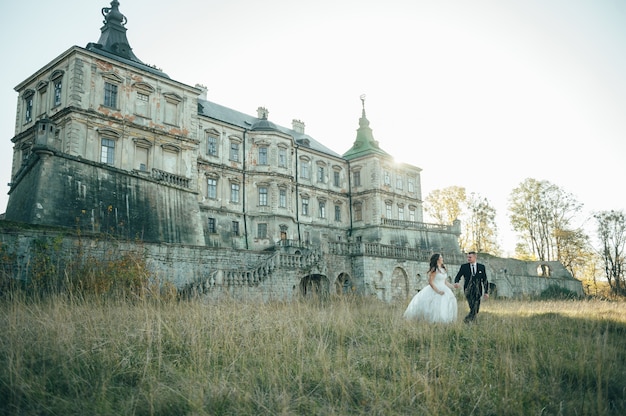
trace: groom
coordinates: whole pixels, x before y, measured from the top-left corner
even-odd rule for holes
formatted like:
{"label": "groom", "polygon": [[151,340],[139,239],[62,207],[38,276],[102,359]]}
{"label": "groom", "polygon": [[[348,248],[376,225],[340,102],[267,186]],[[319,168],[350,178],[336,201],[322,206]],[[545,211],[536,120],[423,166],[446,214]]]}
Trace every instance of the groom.
{"label": "groom", "polygon": [[470,310],[469,314],[464,318],[464,322],[468,323],[473,321],[478,313],[480,308],[481,298],[488,299],[488,282],[485,265],[477,263],[477,256],[476,252],[472,251],[467,254],[468,263],[462,264],[454,280],[455,284],[459,282],[461,277],[464,277],[464,291]]}

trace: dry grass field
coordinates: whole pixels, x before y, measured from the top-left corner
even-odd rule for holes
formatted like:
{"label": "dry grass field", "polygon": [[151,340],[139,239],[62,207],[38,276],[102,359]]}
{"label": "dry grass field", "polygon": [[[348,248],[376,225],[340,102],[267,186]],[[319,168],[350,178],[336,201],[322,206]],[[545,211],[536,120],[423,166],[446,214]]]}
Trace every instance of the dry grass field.
{"label": "dry grass field", "polygon": [[64,296],[35,300],[17,296],[0,299],[0,415],[492,415],[626,415],[626,302],[592,300],[572,301],[525,301],[489,300],[483,304],[477,324],[462,324],[467,305],[459,300],[459,322],[447,326],[405,321],[402,317],[405,304],[384,304],[372,299],[340,299],[258,304],[227,300],[210,304],[201,300],[159,301],[79,300]]}

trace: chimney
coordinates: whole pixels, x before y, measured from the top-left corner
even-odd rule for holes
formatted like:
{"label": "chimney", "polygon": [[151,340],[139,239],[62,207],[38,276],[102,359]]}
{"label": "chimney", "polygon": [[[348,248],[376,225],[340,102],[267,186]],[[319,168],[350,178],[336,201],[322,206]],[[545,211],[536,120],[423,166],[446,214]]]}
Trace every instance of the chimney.
{"label": "chimney", "polygon": [[257,118],[262,119],[268,119],[269,111],[264,107],[258,107],[257,110]]}
{"label": "chimney", "polygon": [[292,122],[292,130],[293,130],[301,134],[304,134],[305,130],[305,126],[304,122],[301,121],[296,119],[293,119]]}

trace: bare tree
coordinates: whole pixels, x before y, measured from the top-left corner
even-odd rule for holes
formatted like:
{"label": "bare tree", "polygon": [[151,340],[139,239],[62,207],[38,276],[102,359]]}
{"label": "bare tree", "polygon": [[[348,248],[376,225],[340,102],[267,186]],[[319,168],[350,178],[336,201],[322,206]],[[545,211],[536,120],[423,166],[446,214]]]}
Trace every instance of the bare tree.
{"label": "bare tree", "polygon": [[601,253],[605,274],[612,291],[616,294],[621,295],[626,295],[625,257],[626,239],[626,219],[623,211],[603,211],[595,214],[598,226],[598,237],[600,241],[601,249]]}
{"label": "bare tree", "polygon": [[538,181],[529,177],[511,192],[509,206],[511,223],[514,230],[519,232],[526,246],[518,253],[529,255],[541,261],[563,261],[565,246],[569,244],[567,239],[574,236],[578,239],[580,231],[576,231],[572,225],[573,219],[580,211],[582,207],[571,194],[566,192],[557,186],[547,181]]}

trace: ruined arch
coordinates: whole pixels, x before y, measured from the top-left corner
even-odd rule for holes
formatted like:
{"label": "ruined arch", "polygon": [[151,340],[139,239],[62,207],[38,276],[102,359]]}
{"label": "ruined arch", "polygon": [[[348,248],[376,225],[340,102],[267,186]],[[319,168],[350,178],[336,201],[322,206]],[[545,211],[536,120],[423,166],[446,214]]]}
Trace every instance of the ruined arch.
{"label": "ruined arch", "polygon": [[311,274],[305,276],[301,279],[299,287],[301,296],[305,298],[325,297],[329,295],[329,281],[327,277],[323,275],[319,274]]}
{"label": "ruined arch", "polygon": [[390,301],[403,300],[407,298],[409,291],[408,276],[406,272],[403,268],[399,267],[395,267],[392,274],[391,279]]}
{"label": "ruined arch", "polygon": [[355,289],[353,282],[348,273],[342,272],[338,276],[335,282],[336,295],[348,295],[354,293]]}
{"label": "ruined arch", "polygon": [[549,265],[543,263],[538,265],[536,270],[539,277],[543,277],[547,278],[551,277],[551,269]]}

